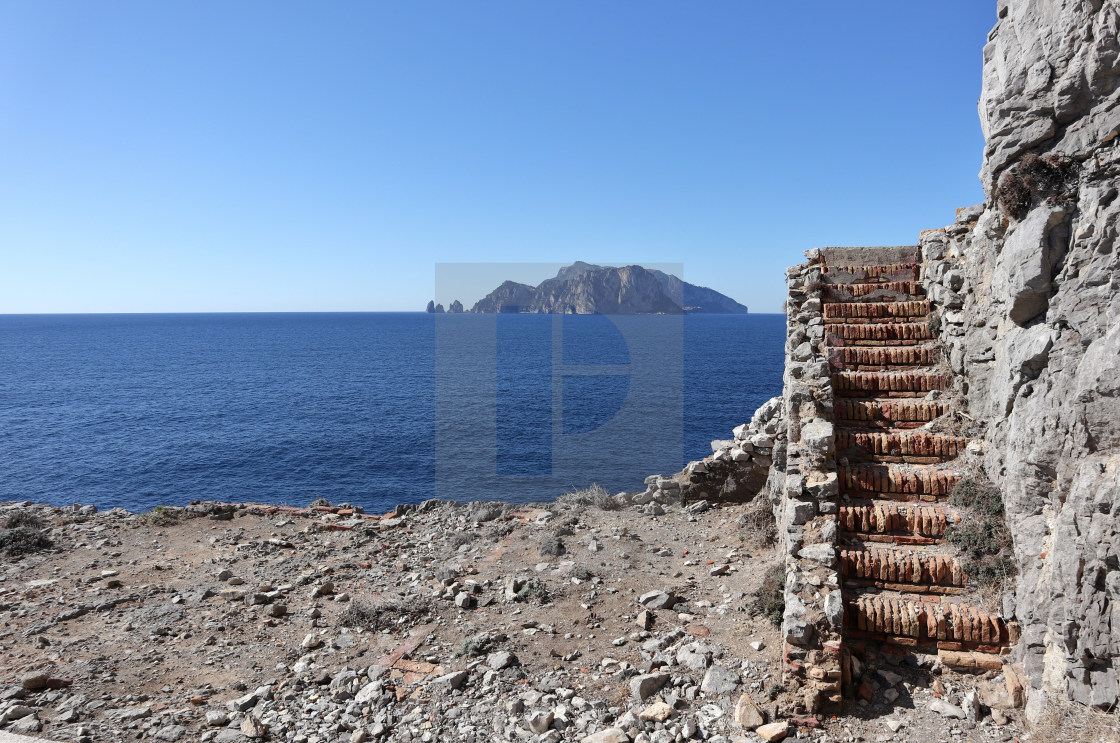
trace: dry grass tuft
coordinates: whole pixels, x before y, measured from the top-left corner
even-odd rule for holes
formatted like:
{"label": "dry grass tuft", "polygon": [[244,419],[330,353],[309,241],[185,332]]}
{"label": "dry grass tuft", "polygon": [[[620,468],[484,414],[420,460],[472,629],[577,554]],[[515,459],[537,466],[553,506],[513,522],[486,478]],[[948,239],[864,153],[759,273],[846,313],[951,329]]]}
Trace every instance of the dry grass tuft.
{"label": "dry grass tuft", "polygon": [[473,501],[467,504],[468,517],[471,521],[479,523],[485,523],[500,518],[513,508],[510,504],[499,501]]}
{"label": "dry grass tuft", "polygon": [[752,595],[752,599],[748,607],[752,615],[765,617],[775,626],[781,626],[784,612],[784,595],[785,569],[783,564],[775,564],[768,569],[759,588]]}
{"label": "dry grass tuft", "polygon": [[741,540],[746,548],[753,550],[766,548],[776,543],[778,534],[777,527],[770,502],[763,494],[759,494],[749,502],[739,518],[739,525],[742,529],[740,536]]}
{"label": "dry grass tuft", "polygon": [[1076,741],[1080,743],[1117,743],[1120,739],[1120,719],[1115,711],[1105,712],[1081,705],[1067,699],[1056,699],[1051,696],[1047,709],[1037,724],[1029,726],[1031,743],[1064,743],[1068,741]]}
{"label": "dry grass tuft", "polygon": [[996,192],[997,200],[1005,215],[1018,219],[1024,217],[1034,203],[1046,202],[1069,209],[1073,208],[1078,176],[1078,167],[1076,162],[1067,157],[1051,154],[1040,156],[1031,152],[1022,157],[1014,167],[1001,176]]}
{"label": "dry grass tuft", "polygon": [[618,510],[622,507],[618,500],[616,499],[597,483],[593,483],[590,487],[580,490],[575,490],[557,497],[557,503],[570,506],[592,506],[605,511],[613,511]]}
{"label": "dry grass tuft", "polygon": [[354,600],[338,617],[338,624],[344,627],[359,628],[369,631],[378,631],[403,627],[410,627],[427,618],[432,608],[429,601],[414,596],[406,600],[386,600],[375,603],[368,603]]}

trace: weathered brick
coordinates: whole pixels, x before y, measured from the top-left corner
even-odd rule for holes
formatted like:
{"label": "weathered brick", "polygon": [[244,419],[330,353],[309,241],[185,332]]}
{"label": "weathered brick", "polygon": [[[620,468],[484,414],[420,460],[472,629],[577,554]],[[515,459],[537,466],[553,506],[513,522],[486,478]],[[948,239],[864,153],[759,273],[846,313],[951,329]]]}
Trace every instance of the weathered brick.
{"label": "weathered brick", "polygon": [[940,358],[940,351],[934,346],[922,345],[924,346],[886,347],[844,346],[829,348],[829,358],[834,368],[841,369],[848,366],[871,366],[875,367],[929,365],[937,363]]}
{"label": "weathered brick", "polygon": [[952,377],[948,375],[917,371],[867,371],[863,372],[841,372],[831,375],[834,389],[842,393],[847,391],[872,393],[894,391],[925,392],[948,389],[952,383]]}
{"label": "weathered brick", "polygon": [[916,467],[892,464],[864,464],[842,465],[838,473],[841,493],[895,493],[913,495],[929,494],[934,495],[948,495],[960,478],[960,474],[933,467]]}
{"label": "weathered brick", "polygon": [[826,282],[848,284],[871,281],[897,282],[902,281],[917,281],[919,277],[917,265],[913,263],[867,266],[824,266],[822,272],[822,277]]}
{"label": "weathered brick", "polygon": [[[862,595],[847,603],[845,618],[850,627],[865,631],[910,637],[924,641],[940,641],[944,643],[963,643],[971,647],[984,641],[982,637],[1006,637],[1006,627],[1002,619],[972,606],[962,606],[957,604],[935,603],[931,601],[898,599],[888,596]],[[980,629],[985,623],[990,628],[985,632]]]}
{"label": "weathered brick", "polygon": [[899,318],[926,317],[930,311],[930,304],[928,300],[914,300],[898,302],[860,302],[852,303],[834,302],[826,303],[823,308],[823,314],[826,319],[837,318]]}
{"label": "weathered brick", "polygon": [[826,333],[841,340],[887,342],[914,341],[929,340],[934,337],[931,329],[927,322],[913,322],[909,323],[871,323],[863,324],[825,323]]}
{"label": "weathered brick", "polygon": [[825,296],[829,301],[850,302],[864,298],[868,301],[900,301],[919,297],[925,293],[921,283],[914,281],[877,281],[870,283],[844,284],[830,284]]}
{"label": "weathered brick", "polygon": [[902,433],[871,431],[851,431],[839,430],[835,436],[837,452],[844,452],[852,449],[863,450],[864,455],[879,456],[934,458],[948,458],[955,457],[962,453],[967,443],[965,439],[920,431],[906,432]]}

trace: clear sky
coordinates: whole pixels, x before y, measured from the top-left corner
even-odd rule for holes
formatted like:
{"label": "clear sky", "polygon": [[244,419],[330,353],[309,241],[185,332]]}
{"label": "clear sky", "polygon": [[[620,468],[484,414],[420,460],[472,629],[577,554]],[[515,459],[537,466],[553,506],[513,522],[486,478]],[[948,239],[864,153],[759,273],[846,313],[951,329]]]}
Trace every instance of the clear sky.
{"label": "clear sky", "polygon": [[588,0],[301,2],[0,0],[0,312],[420,310],[434,294],[436,262],[682,263],[686,280],[717,289],[761,312],[777,312],[784,297],[784,266],[801,261],[804,249],[826,245],[914,244],[920,230],[951,223],[955,208],[983,200],[977,177],[983,146],[977,115],[983,44],[995,18],[995,0],[607,1]]}

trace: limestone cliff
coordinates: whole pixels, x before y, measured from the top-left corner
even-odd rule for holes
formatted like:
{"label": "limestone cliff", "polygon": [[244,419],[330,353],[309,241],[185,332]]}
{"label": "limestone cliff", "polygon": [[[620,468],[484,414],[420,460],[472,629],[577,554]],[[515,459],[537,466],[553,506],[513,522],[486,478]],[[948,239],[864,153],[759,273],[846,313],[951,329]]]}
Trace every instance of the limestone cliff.
{"label": "limestone cliff", "polygon": [[1120,4],[1115,0],[999,0],[998,21],[986,44],[980,115],[987,143],[981,177],[987,202],[959,212],[955,226],[922,234],[926,291],[938,309],[953,371],[962,378],[967,410],[980,426],[985,472],[1003,491],[1019,572],[1016,588],[1004,601],[1004,617],[1020,621],[1024,633],[1016,651],[1030,681],[1028,712],[1038,713],[1054,693],[1102,708],[1115,707],[1120,696],[1120,299],[1120,247],[1117,243],[1120,177]]}

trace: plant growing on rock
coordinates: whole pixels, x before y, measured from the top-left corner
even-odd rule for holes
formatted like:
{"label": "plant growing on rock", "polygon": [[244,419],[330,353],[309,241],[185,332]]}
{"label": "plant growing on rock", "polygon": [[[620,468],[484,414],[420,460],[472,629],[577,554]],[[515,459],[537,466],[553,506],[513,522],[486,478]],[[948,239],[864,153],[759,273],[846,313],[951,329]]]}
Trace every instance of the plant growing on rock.
{"label": "plant growing on rock", "polygon": [[487,632],[483,632],[465,638],[460,642],[456,652],[456,655],[470,657],[479,656],[484,654],[506,639],[505,635],[499,633]]}
{"label": "plant growing on rock", "polygon": [[9,557],[18,557],[50,548],[54,545],[44,531],[27,526],[18,526],[0,531],[0,552]]}
{"label": "plant growing on rock", "polygon": [[2,528],[6,530],[24,527],[39,530],[45,529],[45,525],[41,518],[33,513],[27,511],[19,510],[6,517],[3,522]]}
{"label": "plant growing on rock", "polygon": [[1029,152],[1010,170],[1003,174],[996,189],[996,197],[1005,215],[1019,219],[1025,216],[1035,202],[1046,202],[1069,209],[1073,206],[1078,175],[1077,163],[1069,158],[1052,153],[1041,156]]}
{"label": "plant growing on rock", "polygon": [[40,517],[31,512],[19,510],[7,516],[3,521],[0,533],[0,552],[9,557],[18,557],[52,547],[53,543],[46,534],[46,525]]}
{"label": "plant growing on rock", "polygon": [[1004,506],[1000,490],[985,480],[978,478],[963,478],[953,489],[950,495],[950,503],[964,511],[965,516],[960,523],[949,528],[946,534],[947,540],[960,550],[963,566],[971,582],[982,589],[995,590],[1001,593],[1004,583],[1014,576],[1016,571],[1011,555],[1012,537],[1004,521]]}
{"label": "plant growing on rock", "polygon": [[565,546],[559,535],[555,534],[547,534],[540,539],[540,551],[541,555],[558,556],[565,552]]}
{"label": "plant growing on rock", "polygon": [[150,511],[140,516],[138,520],[145,522],[151,526],[162,527],[170,526],[185,518],[186,514],[185,509],[170,507],[163,505],[157,505]]}

